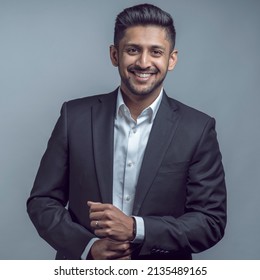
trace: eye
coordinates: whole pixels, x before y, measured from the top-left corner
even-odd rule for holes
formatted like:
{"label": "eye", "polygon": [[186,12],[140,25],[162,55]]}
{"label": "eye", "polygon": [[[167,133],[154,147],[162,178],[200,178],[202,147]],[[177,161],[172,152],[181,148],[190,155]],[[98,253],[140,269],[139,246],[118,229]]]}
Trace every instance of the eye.
{"label": "eye", "polygon": [[156,49],[152,50],[152,56],[157,57],[159,57],[163,55],[163,51],[161,50]]}
{"label": "eye", "polygon": [[138,49],[134,47],[130,47],[126,49],[126,52],[130,55],[134,55],[138,53]]}

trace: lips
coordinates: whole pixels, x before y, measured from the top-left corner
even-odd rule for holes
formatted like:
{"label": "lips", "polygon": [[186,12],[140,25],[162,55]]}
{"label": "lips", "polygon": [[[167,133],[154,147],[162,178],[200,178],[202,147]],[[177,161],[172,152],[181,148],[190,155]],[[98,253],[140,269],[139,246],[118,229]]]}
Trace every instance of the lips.
{"label": "lips", "polygon": [[134,74],[137,79],[140,80],[145,81],[149,79],[152,75],[157,74],[158,71],[156,69],[150,70],[152,69],[147,70],[149,69],[144,70],[142,69],[130,68],[132,69],[128,69],[130,73]]}

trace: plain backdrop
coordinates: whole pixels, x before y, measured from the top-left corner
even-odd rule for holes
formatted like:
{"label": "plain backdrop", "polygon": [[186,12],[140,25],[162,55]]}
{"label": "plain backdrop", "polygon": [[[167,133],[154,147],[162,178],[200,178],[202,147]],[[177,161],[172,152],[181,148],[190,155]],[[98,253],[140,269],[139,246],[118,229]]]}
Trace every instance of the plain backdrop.
{"label": "plain backdrop", "polygon": [[[84,0],[0,0],[0,259],[54,259],[55,251],[39,237],[27,215],[25,205],[31,189],[41,158],[63,102],[75,98],[107,92],[115,89],[119,84],[119,76],[116,68],[111,65],[109,57],[109,47],[113,39],[113,28],[116,15],[125,8],[142,2],[138,1],[102,0],[89,1]],[[165,89],[169,95],[216,118],[218,137],[223,157],[228,194],[228,222],[225,236],[222,241],[212,248],[202,253],[194,255],[194,259],[260,259],[260,188],[259,184],[260,164],[260,109],[260,57],[259,53],[260,39],[260,0],[165,0],[163,1],[148,1],[167,11],[174,17],[177,33],[177,43],[176,47],[179,51],[179,60],[175,70],[168,75],[165,84]]]}

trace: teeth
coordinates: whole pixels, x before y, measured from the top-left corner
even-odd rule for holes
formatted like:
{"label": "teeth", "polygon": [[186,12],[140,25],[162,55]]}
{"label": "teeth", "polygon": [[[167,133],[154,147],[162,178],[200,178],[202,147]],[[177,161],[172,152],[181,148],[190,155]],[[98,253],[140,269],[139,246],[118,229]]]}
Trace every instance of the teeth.
{"label": "teeth", "polygon": [[151,74],[147,73],[135,73],[138,77],[145,78],[149,77]]}

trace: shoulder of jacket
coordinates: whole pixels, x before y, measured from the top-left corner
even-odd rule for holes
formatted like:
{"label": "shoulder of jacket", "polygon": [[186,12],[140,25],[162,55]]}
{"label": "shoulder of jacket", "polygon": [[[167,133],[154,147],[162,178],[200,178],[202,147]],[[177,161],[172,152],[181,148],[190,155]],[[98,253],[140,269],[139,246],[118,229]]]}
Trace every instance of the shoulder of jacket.
{"label": "shoulder of jacket", "polygon": [[78,109],[82,108],[86,109],[92,107],[92,106],[106,101],[114,98],[116,99],[116,91],[117,93],[116,89],[115,91],[107,93],[102,94],[98,94],[84,97],[80,98],[74,99],[64,102],[65,105],[66,103],[67,108],[72,109]]}
{"label": "shoulder of jacket", "polygon": [[197,109],[183,103],[177,100],[167,96],[168,98],[169,103],[173,106],[178,110],[180,115],[191,120],[197,121],[201,120],[202,121],[210,121],[208,120],[213,118],[209,115]]}

